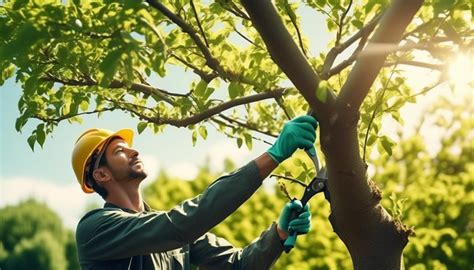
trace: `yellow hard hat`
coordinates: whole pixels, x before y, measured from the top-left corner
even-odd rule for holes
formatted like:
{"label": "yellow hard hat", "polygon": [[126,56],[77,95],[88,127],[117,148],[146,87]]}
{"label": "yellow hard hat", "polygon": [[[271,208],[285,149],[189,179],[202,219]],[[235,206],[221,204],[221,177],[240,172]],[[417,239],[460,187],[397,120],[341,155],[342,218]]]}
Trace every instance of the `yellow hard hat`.
{"label": "yellow hard hat", "polygon": [[94,152],[101,149],[110,138],[119,137],[128,143],[129,146],[132,146],[133,138],[134,134],[132,129],[122,129],[116,132],[105,129],[93,128],[82,133],[76,142],[72,154],[72,164],[77,180],[81,186],[82,190],[86,193],[92,193],[95,191],[86,184],[86,180],[85,171],[87,163]]}

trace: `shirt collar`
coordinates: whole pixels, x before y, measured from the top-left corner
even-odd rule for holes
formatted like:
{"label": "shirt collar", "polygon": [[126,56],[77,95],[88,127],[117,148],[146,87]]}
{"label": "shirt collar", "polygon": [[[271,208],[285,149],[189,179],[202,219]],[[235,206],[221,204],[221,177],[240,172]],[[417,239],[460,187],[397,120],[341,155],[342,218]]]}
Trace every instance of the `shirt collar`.
{"label": "shirt collar", "polygon": [[[121,207],[114,204],[113,203],[105,202],[104,206],[102,207],[107,208],[118,208],[127,212],[133,213],[137,213],[136,211],[126,208]],[[144,207],[144,211],[150,211],[151,209],[151,207],[144,201],[143,200]]]}

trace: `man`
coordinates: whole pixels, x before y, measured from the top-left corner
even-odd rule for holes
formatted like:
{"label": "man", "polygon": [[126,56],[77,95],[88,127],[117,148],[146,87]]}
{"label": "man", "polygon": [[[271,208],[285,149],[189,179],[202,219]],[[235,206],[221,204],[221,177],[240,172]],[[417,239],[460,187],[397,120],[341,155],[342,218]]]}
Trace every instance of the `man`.
{"label": "man", "polygon": [[[287,238],[289,228],[302,235],[309,231],[311,218],[308,205],[303,210],[300,202],[296,201],[286,204],[280,215],[278,224],[272,224],[260,237],[243,249],[237,249],[225,240],[207,232],[232,213],[254,193],[272,170],[280,163],[289,157],[299,148],[306,149],[315,154],[314,145],[317,123],[315,119],[309,116],[302,116],[286,123],[280,135],[273,146],[265,153],[233,173],[219,178],[197,197],[187,200],[168,211],[154,211],[143,200],[138,187],[147,174],[136,150],[132,149],[133,131],[126,128],[115,133],[104,129],[91,129],[83,133],[76,142],[72,156],[72,165],[78,181],[85,193],[98,192],[106,202],[103,208],[94,210],[86,214],[79,223],[76,232],[76,239],[80,264],[83,269],[189,269],[193,265],[206,269],[268,269],[280,255],[283,249],[282,242]],[[303,212],[295,219],[289,221],[292,210]]]}

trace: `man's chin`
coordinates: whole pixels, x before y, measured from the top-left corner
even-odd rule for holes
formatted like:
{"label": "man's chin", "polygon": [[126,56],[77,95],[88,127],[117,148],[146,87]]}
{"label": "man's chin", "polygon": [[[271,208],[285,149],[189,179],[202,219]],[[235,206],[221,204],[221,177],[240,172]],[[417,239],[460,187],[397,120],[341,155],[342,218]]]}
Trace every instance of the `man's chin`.
{"label": "man's chin", "polygon": [[143,181],[148,175],[147,171],[143,170],[139,170],[141,171],[133,171],[130,176],[131,179],[135,179],[139,181]]}

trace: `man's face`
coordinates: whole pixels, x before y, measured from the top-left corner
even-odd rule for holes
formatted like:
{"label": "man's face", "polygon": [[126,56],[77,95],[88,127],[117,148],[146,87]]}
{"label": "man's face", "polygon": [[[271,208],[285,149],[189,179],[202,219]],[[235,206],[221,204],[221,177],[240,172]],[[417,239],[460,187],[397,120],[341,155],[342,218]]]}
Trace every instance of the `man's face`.
{"label": "man's face", "polygon": [[112,175],[116,181],[129,181],[136,180],[140,181],[146,178],[148,174],[145,169],[143,164],[139,157],[139,153],[134,149],[130,148],[126,142],[120,138],[114,138],[109,144],[107,148],[105,153],[108,167]]}

